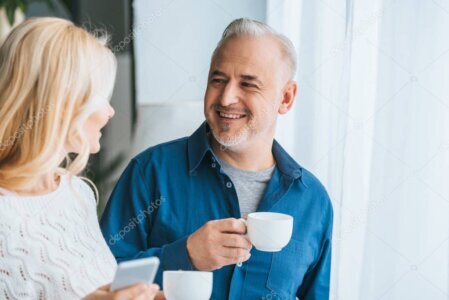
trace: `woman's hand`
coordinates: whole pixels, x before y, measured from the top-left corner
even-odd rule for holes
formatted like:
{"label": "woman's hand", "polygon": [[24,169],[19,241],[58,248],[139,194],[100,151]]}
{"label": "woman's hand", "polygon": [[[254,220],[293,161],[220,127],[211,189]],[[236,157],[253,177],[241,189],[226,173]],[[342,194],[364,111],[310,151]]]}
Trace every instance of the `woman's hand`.
{"label": "woman's hand", "polygon": [[86,296],[83,300],[154,300],[157,294],[159,296],[155,299],[164,299],[162,294],[158,292],[160,287],[154,284],[151,285],[141,284],[136,285],[113,292],[110,291],[110,285],[108,285],[101,287],[94,292]]}

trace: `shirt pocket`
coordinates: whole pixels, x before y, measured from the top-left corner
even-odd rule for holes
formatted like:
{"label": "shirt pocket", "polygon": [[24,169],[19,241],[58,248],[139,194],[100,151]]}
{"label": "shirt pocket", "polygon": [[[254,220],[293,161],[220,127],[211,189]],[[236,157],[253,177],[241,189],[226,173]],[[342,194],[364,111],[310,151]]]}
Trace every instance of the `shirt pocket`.
{"label": "shirt pocket", "polygon": [[273,253],[270,269],[267,282],[267,288],[271,290],[274,297],[274,299],[296,299],[296,293],[303,280],[306,273],[314,261],[314,252],[312,246],[305,241],[300,241],[291,239],[288,245],[282,249],[282,251]]}

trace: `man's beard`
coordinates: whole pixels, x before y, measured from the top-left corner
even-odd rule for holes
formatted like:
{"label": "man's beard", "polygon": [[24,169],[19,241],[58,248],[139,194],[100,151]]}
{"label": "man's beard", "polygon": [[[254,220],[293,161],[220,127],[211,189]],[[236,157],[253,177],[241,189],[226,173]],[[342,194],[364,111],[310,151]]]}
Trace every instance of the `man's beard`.
{"label": "man's beard", "polygon": [[211,129],[212,134],[216,141],[220,144],[222,149],[230,148],[234,148],[245,142],[249,140],[249,138],[257,132],[255,125],[255,121],[252,117],[247,124],[246,124],[234,134],[231,136],[224,136],[227,131],[230,131],[230,125],[225,125],[219,128],[216,128],[210,124],[212,122],[208,122]]}

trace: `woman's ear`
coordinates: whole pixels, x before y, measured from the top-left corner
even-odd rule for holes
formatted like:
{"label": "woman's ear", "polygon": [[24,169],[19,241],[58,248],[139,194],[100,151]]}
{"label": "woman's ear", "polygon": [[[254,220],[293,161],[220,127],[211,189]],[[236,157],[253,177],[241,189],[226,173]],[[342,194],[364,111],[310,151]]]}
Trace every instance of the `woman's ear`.
{"label": "woman's ear", "polygon": [[286,114],[291,108],[294,102],[297,91],[297,85],[296,81],[292,80],[289,80],[285,86],[283,92],[282,96],[282,100],[280,104],[278,112],[282,115],[282,114]]}

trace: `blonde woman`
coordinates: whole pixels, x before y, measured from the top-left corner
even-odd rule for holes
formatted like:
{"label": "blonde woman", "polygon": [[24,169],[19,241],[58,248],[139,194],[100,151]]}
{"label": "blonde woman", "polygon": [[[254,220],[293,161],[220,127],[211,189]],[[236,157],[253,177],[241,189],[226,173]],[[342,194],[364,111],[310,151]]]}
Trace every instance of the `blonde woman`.
{"label": "blonde woman", "polygon": [[[0,48],[0,299],[7,299],[114,299],[152,299],[158,290],[158,286],[138,285],[113,293],[105,285],[111,282],[116,268],[115,260],[101,234],[97,220],[95,196],[89,186],[77,175],[85,168],[89,155],[99,151],[100,131],[115,113],[109,103],[115,79],[116,63],[114,55],[106,46],[106,40],[97,37],[65,20],[54,18],[35,18],[25,22],[14,29]],[[67,157],[71,153],[77,153],[73,161]]]}

